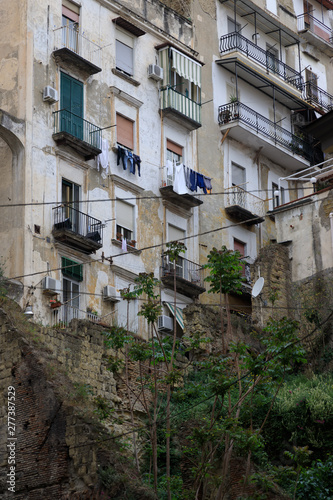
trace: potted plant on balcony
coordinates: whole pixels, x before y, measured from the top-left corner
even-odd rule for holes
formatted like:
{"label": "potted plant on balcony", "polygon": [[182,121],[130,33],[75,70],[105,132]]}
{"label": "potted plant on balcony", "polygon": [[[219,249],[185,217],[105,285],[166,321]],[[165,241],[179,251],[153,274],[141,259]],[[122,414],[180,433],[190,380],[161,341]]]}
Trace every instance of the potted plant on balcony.
{"label": "potted plant on balcony", "polygon": [[50,302],[50,308],[53,309],[59,308],[62,304],[58,299],[54,298],[55,299],[50,299],[49,304]]}

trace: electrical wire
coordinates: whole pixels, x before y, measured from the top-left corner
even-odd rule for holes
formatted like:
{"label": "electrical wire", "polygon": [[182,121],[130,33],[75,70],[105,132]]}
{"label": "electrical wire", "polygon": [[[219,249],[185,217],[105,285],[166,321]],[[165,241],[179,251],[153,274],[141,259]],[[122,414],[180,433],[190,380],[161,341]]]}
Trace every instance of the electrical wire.
{"label": "electrical wire", "polygon": [[[163,196],[154,195],[152,196],[134,196],[122,198],[118,197],[117,198],[113,198],[91,199],[75,201],[77,204],[106,202],[123,201],[127,201],[154,200],[163,199]],[[48,202],[36,202],[22,203],[4,204],[0,204],[0,208],[12,208],[32,206],[42,206],[53,205],[60,206],[64,203],[57,201],[50,201]],[[206,193],[199,193],[191,194],[194,198],[217,196],[235,194],[239,194],[239,191],[235,191],[230,189],[225,191]],[[247,194],[258,193],[266,193],[270,191],[270,189],[255,189],[246,191]],[[309,190],[313,191],[313,187],[312,186],[308,187],[303,187],[303,190]],[[273,200],[274,196],[262,200],[263,202]],[[284,191],[295,191],[295,188],[285,188]],[[298,200],[293,200],[294,202]]]}

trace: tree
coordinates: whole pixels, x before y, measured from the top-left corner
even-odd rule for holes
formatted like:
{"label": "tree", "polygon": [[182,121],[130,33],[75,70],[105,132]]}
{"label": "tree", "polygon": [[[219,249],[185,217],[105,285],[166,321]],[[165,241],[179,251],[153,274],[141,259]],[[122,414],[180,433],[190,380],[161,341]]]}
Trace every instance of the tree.
{"label": "tree", "polygon": [[231,322],[228,295],[230,292],[241,294],[242,283],[244,280],[242,273],[241,254],[237,251],[228,250],[224,245],[221,250],[218,250],[214,247],[210,252],[208,256],[208,263],[202,267],[210,270],[210,274],[204,280],[210,283],[210,289],[208,293],[220,293],[220,313],[221,323],[222,351],[225,355],[227,350],[224,337],[224,317],[222,303],[222,294],[224,294],[224,301],[227,313],[227,335],[231,335]]}

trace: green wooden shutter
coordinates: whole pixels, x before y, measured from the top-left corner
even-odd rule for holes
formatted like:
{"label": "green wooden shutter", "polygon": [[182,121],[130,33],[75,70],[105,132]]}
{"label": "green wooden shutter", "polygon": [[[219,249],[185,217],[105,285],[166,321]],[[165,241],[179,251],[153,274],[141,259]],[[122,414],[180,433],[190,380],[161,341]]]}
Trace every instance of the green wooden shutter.
{"label": "green wooden shutter", "polygon": [[60,101],[61,109],[65,109],[71,112],[71,81],[72,79],[67,75],[63,73],[61,73],[61,97]]}
{"label": "green wooden shutter", "polygon": [[68,258],[64,257],[62,257],[62,274],[77,281],[83,281],[83,265],[76,262]]}

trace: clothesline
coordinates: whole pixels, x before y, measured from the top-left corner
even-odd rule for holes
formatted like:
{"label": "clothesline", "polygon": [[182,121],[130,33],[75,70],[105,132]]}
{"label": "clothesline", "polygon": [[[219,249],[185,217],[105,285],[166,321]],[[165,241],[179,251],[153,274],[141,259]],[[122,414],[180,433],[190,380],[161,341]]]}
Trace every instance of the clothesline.
{"label": "clothesline", "polygon": [[175,165],[171,160],[167,160],[166,165],[167,172],[167,176],[173,178],[173,190],[178,194],[188,194],[188,189],[193,192],[197,192],[197,188],[203,189],[205,194],[210,193],[212,189],[211,178],[197,172],[188,167],[183,164]]}

